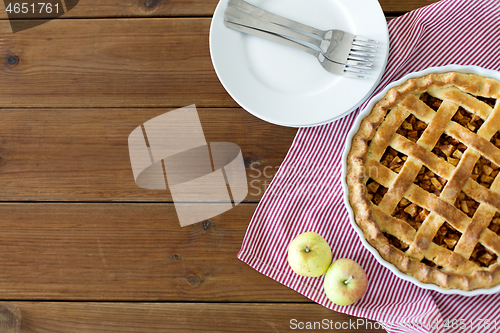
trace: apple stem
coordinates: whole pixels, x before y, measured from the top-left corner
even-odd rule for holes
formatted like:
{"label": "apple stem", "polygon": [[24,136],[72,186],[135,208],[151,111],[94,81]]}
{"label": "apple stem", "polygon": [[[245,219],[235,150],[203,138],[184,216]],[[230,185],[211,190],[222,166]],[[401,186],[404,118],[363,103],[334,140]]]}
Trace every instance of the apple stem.
{"label": "apple stem", "polygon": [[346,284],[347,285],[353,278],[352,274],[345,282],[344,280],[344,284]]}
{"label": "apple stem", "polygon": [[308,246],[305,246],[305,252],[308,253],[310,252],[310,250]]}

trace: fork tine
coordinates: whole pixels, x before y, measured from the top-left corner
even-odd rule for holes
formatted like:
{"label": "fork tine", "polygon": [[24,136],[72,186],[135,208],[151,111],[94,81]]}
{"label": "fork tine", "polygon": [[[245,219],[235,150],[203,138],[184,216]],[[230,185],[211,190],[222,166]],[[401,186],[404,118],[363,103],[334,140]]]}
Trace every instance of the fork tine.
{"label": "fork tine", "polygon": [[358,70],[365,70],[370,71],[371,69],[371,67],[361,66],[347,66],[350,68]]}
{"label": "fork tine", "polygon": [[371,63],[369,63],[361,61],[351,60],[347,60],[346,63],[346,65],[353,66],[355,66],[359,68],[367,69],[371,69],[372,64],[373,66],[373,62]]}
{"label": "fork tine", "polygon": [[350,66],[346,66],[344,70],[345,71],[352,72],[350,73],[363,74],[370,74],[370,72],[368,71],[357,69]]}
{"label": "fork tine", "polygon": [[[351,65],[349,66],[356,66],[363,67],[367,67],[367,69],[372,70],[373,63],[369,63],[367,64]],[[347,66],[351,60],[347,60],[346,63]]]}
{"label": "fork tine", "polygon": [[364,47],[368,48],[377,49],[378,47],[379,46],[370,43],[359,41],[353,40],[352,45],[355,45]]}
{"label": "fork tine", "polygon": [[376,49],[372,48],[368,48],[360,46],[354,45],[352,45],[351,50],[352,51],[357,51],[371,53],[376,53],[377,51]]}
{"label": "fork tine", "polygon": [[351,55],[354,56],[359,57],[363,59],[368,60],[375,57],[375,55],[370,53],[360,52],[354,50],[350,50],[352,51],[348,54],[351,56]]}
{"label": "fork tine", "polygon": [[347,71],[344,71],[342,75],[346,77],[358,79],[369,79],[369,77],[361,75],[351,73]]}
{"label": "fork tine", "polygon": [[352,60],[356,61],[361,62],[365,65],[368,66],[372,66],[374,62],[373,59],[365,58],[353,55],[349,55],[348,58],[348,60]]}
{"label": "fork tine", "polygon": [[379,44],[379,42],[375,40],[369,39],[365,37],[359,36],[355,36],[354,39],[355,40],[361,41],[373,44]]}

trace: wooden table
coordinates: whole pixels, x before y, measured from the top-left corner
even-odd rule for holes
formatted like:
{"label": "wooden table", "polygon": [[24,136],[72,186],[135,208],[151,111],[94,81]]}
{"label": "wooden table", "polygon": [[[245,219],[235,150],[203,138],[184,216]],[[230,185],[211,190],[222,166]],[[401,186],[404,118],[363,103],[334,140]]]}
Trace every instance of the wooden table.
{"label": "wooden table", "polygon": [[[315,322],[325,319],[342,323],[356,318],[330,311],[257,272],[236,258],[249,221],[263,193],[286,154],[297,130],[272,125],[255,118],[237,106],[219,82],[212,67],[208,46],[209,25],[217,0],[83,0],[64,17],[13,35],[4,10],[0,14],[1,87],[0,148],[0,296],[0,332],[281,332],[290,330],[290,320]],[[128,134],[137,126],[147,120],[170,110],[191,104],[197,105],[207,140],[233,142],[241,147],[249,176],[254,181],[245,202],[225,213],[202,223],[180,228],[169,191],[145,190],[135,185],[131,170],[127,145]],[[434,0],[380,0],[388,19],[427,4]],[[382,331],[374,328],[366,332]],[[336,331],[354,331],[348,328]]]}

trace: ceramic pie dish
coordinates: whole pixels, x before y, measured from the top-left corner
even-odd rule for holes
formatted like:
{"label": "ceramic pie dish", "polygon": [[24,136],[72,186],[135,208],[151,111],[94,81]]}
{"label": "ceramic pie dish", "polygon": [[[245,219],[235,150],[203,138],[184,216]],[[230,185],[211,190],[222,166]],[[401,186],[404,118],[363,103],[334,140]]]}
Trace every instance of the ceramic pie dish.
{"label": "ceramic pie dish", "polygon": [[452,66],[429,69],[410,74],[391,84],[373,99],[359,116],[348,137],[343,160],[343,182],[346,205],[351,216],[351,222],[364,244],[375,256],[378,261],[403,279],[410,281],[421,287],[447,293],[470,295],[494,293],[500,291],[500,180],[497,176],[500,172],[500,73],[471,66]]}
{"label": "ceramic pie dish", "polygon": [[316,58],[304,52],[276,43],[230,29],[224,25],[224,11],[227,7],[229,0],[220,0],[214,13],[210,29],[210,54],[215,71],[223,86],[234,100],[244,109],[253,115],[265,121],[282,126],[297,127],[305,127],[321,125],[339,118],[357,109],[373,91],[383,75],[389,52],[389,37],[386,18],[378,1],[366,0],[247,0],[245,1],[271,12],[299,22],[325,30],[335,28],[378,41],[379,43],[369,79],[363,80],[349,78],[332,74],[323,69]]}

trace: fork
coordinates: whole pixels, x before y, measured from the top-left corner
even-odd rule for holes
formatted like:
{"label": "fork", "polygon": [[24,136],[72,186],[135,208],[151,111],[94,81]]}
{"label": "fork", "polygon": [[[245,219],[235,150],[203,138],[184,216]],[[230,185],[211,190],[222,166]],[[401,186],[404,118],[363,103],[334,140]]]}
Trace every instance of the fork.
{"label": "fork", "polygon": [[230,6],[225,9],[224,16],[225,20],[234,23],[256,29],[261,30],[282,36],[299,42],[312,44],[317,47],[317,49],[321,51],[323,55],[330,60],[336,62],[346,65],[355,66],[361,69],[365,69],[369,70],[372,63],[371,61],[366,61],[347,59],[343,59],[343,61],[337,60],[331,58],[321,50],[320,45],[321,41],[317,39],[293,30],[274,24],[259,17],[257,17],[233,7]]}
{"label": "fork", "polygon": [[351,78],[362,79],[368,79],[369,77],[362,74],[369,74],[369,72],[364,71],[349,65],[337,63],[325,58],[321,52],[310,47],[279,35],[241,25],[224,20],[224,24],[228,27],[235,30],[252,35],[298,49],[311,54],[316,57],[324,69],[331,73]]}
{"label": "fork", "polygon": [[[318,47],[326,57],[333,61],[344,63],[348,60],[363,61],[365,66],[369,66],[373,64],[374,53],[376,53],[378,42],[374,40],[335,29],[329,30],[320,30],[264,10],[242,0],[229,0],[228,7],[236,8],[253,16],[261,19],[259,23],[263,20],[273,24],[268,26],[265,30],[308,42]],[[317,38],[307,37],[304,33],[312,35]],[[276,28],[285,28],[285,30]]]}

